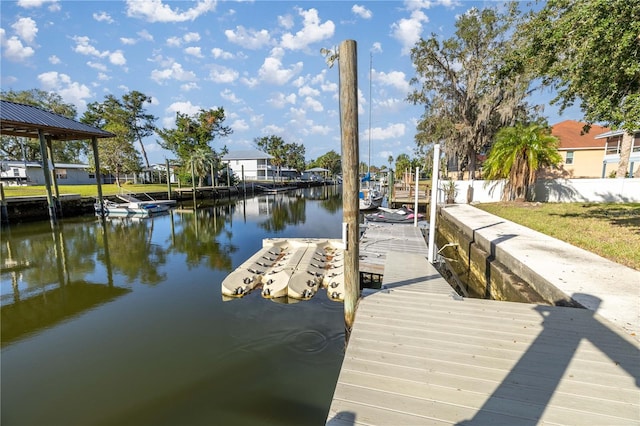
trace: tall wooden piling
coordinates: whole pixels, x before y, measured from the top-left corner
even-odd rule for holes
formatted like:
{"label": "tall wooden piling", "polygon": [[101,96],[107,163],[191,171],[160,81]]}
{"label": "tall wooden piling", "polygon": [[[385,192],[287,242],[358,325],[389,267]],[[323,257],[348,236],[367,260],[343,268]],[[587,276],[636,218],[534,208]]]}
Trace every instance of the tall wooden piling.
{"label": "tall wooden piling", "polygon": [[360,290],[359,273],[359,186],[358,172],[359,160],[357,81],[357,46],[355,40],[344,40],[339,47],[339,95],[341,131],[343,189],[343,222],[346,226],[346,248],[344,254],[345,291],[344,300],[344,315],[347,332],[351,330],[355,317],[355,312]]}

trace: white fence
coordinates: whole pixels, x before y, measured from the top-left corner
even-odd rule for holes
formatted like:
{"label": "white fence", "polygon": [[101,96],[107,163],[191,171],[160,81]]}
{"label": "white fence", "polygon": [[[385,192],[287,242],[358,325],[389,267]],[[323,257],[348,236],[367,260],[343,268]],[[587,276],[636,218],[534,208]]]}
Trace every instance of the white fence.
{"label": "white fence", "polygon": [[[534,200],[542,202],[632,202],[636,203],[640,202],[640,178],[625,179],[607,178],[605,179],[560,179],[540,180],[536,182]],[[457,192],[455,199],[456,203],[478,202],[483,203],[501,201],[505,181],[463,180],[457,180],[456,185]],[[438,192],[438,200],[444,202],[444,194],[441,188]],[[441,186],[443,181],[439,181]]]}

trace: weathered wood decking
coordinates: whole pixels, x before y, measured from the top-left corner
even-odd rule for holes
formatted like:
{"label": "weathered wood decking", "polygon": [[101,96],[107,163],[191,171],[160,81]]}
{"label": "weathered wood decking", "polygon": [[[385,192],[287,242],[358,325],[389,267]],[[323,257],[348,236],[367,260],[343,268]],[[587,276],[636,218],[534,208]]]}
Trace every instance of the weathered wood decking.
{"label": "weathered wood decking", "polygon": [[[361,298],[327,421],[330,425],[413,425],[436,424],[485,425],[586,424],[617,425],[640,425],[640,344],[610,322],[591,310],[463,298],[457,296],[422,254],[396,247],[385,255],[383,290]],[[397,225],[388,237],[390,244],[401,231]]]}

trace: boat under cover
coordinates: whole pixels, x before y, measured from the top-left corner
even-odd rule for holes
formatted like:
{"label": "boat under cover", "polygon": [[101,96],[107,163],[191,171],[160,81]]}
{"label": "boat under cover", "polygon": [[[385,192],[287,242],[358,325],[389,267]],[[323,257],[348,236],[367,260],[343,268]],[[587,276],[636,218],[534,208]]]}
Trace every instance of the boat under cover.
{"label": "boat under cover", "polygon": [[145,202],[147,201],[118,203],[104,199],[102,206],[100,203],[95,203],[94,207],[96,215],[101,216],[103,215],[103,207],[104,209],[104,216],[111,217],[148,217],[168,212],[172,204],[153,201]]}

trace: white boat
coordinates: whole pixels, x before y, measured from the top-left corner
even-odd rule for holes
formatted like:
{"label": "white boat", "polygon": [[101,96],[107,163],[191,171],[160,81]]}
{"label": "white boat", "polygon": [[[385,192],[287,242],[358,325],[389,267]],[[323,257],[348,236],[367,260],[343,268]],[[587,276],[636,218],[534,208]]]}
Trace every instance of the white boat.
{"label": "white boat", "polygon": [[382,204],[384,196],[380,192],[375,189],[371,188],[362,188],[360,192],[359,203],[359,211],[366,211],[378,209]]}
{"label": "white boat", "polygon": [[95,213],[99,216],[114,217],[148,217],[165,213],[169,210],[171,205],[167,203],[160,203],[153,201],[127,202],[118,203],[104,199],[102,206],[99,202],[94,204]]}

